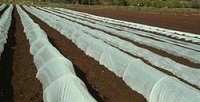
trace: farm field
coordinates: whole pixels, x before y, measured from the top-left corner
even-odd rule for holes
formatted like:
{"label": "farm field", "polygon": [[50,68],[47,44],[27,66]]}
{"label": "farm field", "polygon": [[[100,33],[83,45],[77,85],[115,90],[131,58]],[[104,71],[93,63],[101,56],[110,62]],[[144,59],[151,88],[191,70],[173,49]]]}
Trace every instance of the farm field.
{"label": "farm field", "polygon": [[[64,101],[79,102],[140,102],[168,102],[174,100],[179,100],[179,102],[186,102],[193,99],[193,102],[198,102],[200,93],[200,35],[200,21],[199,16],[189,15],[185,16],[166,14],[162,15],[135,11],[113,10],[106,10],[86,8],[70,8],[66,9],[62,8],[38,7],[13,5],[7,5],[6,7],[2,6],[1,15],[1,28],[3,48],[1,55],[0,66],[0,102],[12,102],[12,100],[16,102],[28,102],[55,101],[66,102]],[[75,12],[77,11],[87,12],[88,13]],[[98,16],[91,15],[86,13],[98,15]]]}
{"label": "farm field", "polygon": [[107,7],[101,8],[95,7],[95,8],[88,6],[90,7],[85,6],[81,7],[83,6],[73,7],[70,6],[66,8],[68,8],[74,10],[88,13],[93,14],[99,16],[103,16],[121,20],[123,20],[138,23],[150,25],[160,27],[177,30],[194,33],[198,34],[200,33],[199,26],[200,28],[199,21],[200,23],[199,17],[200,17],[199,13],[194,13],[186,11],[184,12],[175,12],[157,11],[152,12],[150,11],[137,11],[128,9],[118,8],[105,8]]}

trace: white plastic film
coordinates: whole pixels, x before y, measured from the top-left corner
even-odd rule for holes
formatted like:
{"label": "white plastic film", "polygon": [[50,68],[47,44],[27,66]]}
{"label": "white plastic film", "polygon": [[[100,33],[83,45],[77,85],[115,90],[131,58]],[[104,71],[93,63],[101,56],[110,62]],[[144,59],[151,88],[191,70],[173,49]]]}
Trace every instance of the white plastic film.
{"label": "white plastic film", "polygon": [[32,44],[30,48],[30,52],[33,56],[34,55],[38,52],[38,49],[39,51],[42,47],[51,45],[47,39],[41,38],[42,39],[38,39],[33,43]]}
{"label": "white plastic film", "polygon": [[76,45],[85,52],[86,52],[87,49],[90,43],[93,43],[91,42],[96,41],[94,38],[89,35],[84,34],[78,38],[77,41]]}
{"label": "white plastic film", "polygon": [[28,34],[28,33],[34,29],[39,28],[40,29],[39,25],[34,23],[32,20],[27,20],[27,22],[25,22],[26,24],[25,23],[26,27],[24,28],[24,32]]}
{"label": "white plastic film", "polygon": [[[78,37],[81,37],[84,33],[83,32],[79,30],[74,30],[76,31],[72,34],[70,35],[72,36],[70,36],[64,35],[68,38],[71,38],[72,42],[76,44],[78,39],[80,38]],[[69,35],[71,33],[67,34]]]}
{"label": "white plastic film", "polygon": [[49,85],[57,79],[64,75],[70,74],[75,75],[76,75],[74,69],[73,70],[73,65],[70,61],[65,58],[61,57],[57,57],[53,59],[52,59],[48,62],[43,65],[38,71],[37,75],[36,76],[40,81],[43,85],[43,89],[46,89],[48,86]]}
{"label": "white plastic film", "polygon": [[62,31],[61,30],[66,24],[64,19],[60,19],[56,24],[55,26],[58,31]]}
{"label": "white plastic film", "polygon": [[151,91],[156,83],[162,78],[166,76],[166,75],[157,70],[146,64],[140,60],[136,59],[137,60],[132,60],[131,64],[129,64],[125,71],[124,76],[123,74],[123,79],[127,85],[131,87],[134,91],[135,90],[140,93],[147,99],[149,99],[149,98]]}
{"label": "white plastic film", "polygon": [[110,70],[114,72],[117,76],[122,77],[124,73],[126,68],[131,62],[133,58],[125,53],[113,47],[110,47],[104,51],[102,55],[100,60],[100,64],[104,65],[105,66]]}
{"label": "white plastic film", "polygon": [[91,96],[87,90],[84,84],[81,80],[76,77],[72,75],[64,75],[55,81],[48,87],[45,90],[43,94],[43,96],[44,102],[96,102],[96,100],[92,97]]}
{"label": "white plastic film", "polygon": [[166,77],[162,79],[154,86],[154,87],[151,93],[149,98],[149,102],[200,102],[200,92],[197,90],[185,84],[174,78],[170,77]]}
{"label": "white plastic film", "polygon": [[3,3],[0,7],[0,11],[2,11],[6,6],[5,2],[4,5]]}
{"label": "white plastic film", "polygon": [[56,57],[63,57],[57,49],[56,49],[51,45],[47,46],[45,46],[40,49],[36,54],[34,57],[34,62],[36,66],[37,70],[38,69],[43,65],[52,59]]}
{"label": "white plastic film", "polygon": [[[0,56],[1,54],[4,50],[4,44],[7,43],[8,31],[11,24],[12,16],[13,6],[11,3],[10,5],[5,11],[2,15],[0,19]],[[5,4],[4,4],[0,6],[0,11],[4,9],[6,6]]]}
{"label": "white plastic film", "polygon": [[[16,6],[21,18],[23,26],[25,27],[29,26],[31,30],[27,30],[26,33],[27,37],[29,40],[31,47],[30,51],[34,56],[34,62],[38,71],[36,78],[37,77],[43,85],[44,92],[43,96],[44,102],[96,102],[94,98],[90,95],[85,86],[83,82],[76,76],[73,68],[73,64],[62,55],[61,56],[60,52],[49,43],[45,33],[44,31],[40,29],[40,27],[36,25],[22,9],[17,5],[18,6]],[[48,24],[52,24],[58,21],[54,20],[56,19],[49,20],[51,19],[43,19],[51,22]],[[40,17],[44,18],[43,16],[47,16],[45,15],[44,15]]]}
{"label": "white plastic film", "polygon": [[32,45],[32,43],[38,39],[43,38],[47,38],[47,35],[42,32],[39,32],[38,29],[34,29],[34,31],[32,31],[28,34],[27,35],[27,36],[29,40],[29,44]]}
{"label": "white plastic film", "polygon": [[95,60],[100,61],[101,55],[102,57],[103,52],[109,48],[109,45],[105,44],[103,41],[99,40],[93,42],[91,42],[88,47],[86,51],[86,54],[89,55],[89,56],[94,58]]}

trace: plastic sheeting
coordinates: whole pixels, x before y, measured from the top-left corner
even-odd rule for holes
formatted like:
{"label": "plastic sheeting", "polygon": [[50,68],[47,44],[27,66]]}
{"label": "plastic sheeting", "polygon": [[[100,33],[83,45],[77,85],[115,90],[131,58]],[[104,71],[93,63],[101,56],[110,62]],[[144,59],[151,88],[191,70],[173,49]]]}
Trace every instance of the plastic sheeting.
{"label": "plastic sheeting", "polygon": [[[102,64],[108,68],[108,69],[112,71],[117,75],[120,77],[122,77],[124,74],[126,67],[130,64],[133,59],[134,59],[136,58],[132,57],[117,49],[112,47],[110,47],[104,51],[102,55],[100,60],[100,64]],[[145,64],[144,62],[143,64]]]}
{"label": "plastic sheeting", "polygon": [[[5,10],[5,11],[2,15],[0,19],[0,55],[4,50],[4,44],[7,43],[6,39],[7,41],[7,36],[9,28],[10,28],[12,17],[13,5],[9,4],[11,5],[6,9],[8,10]],[[0,6],[0,11],[4,9],[6,6],[5,4],[4,4]]]}
{"label": "plastic sheeting", "polygon": [[0,11],[2,11],[6,6],[6,4],[2,4],[0,7]]}
{"label": "plastic sheeting", "polygon": [[[132,60],[132,62],[128,65],[124,74],[123,79],[127,85],[129,85],[133,90],[137,90],[138,92],[143,94],[146,99],[148,100],[151,92],[155,84],[161,79],[166,76],[168,76],[162,73],[157,70],[156,70],[150,66],[147,65],[143,62],[139,60],[135,61],[136,60]],[[161,100],[160,102],[162,102]]]}
{"label": "plastic sheeting", "polygon": [[42,65],[43,65],[52,59],[56,57],[63,57],[57,49],[56,49],[51,45],[47,46],[45,46],[40,49],[36,54],[34,57],[34,62],[38,70]]}
{"label": "plastic sheeting", "polygon": [[197,90],[191,87],[186,85],[178,80],[170,77],[165,77],[159,81],[154,87],[150,95],[149,102],[200,102],[200,91]]}
{"label": "plastic sheeting", "polygon": [[67,74],[76,75],[72,64],[71,61],[70,61],[65,58],[61,57],[57,57],[50,60],[50,61],[46,63],[39,69],[37,74],[36,76],[40,81],[43,85],[43,89],[45,89],[53,82],[60,77],[64,75],[69,75]]}
{"label": "plastic sheeting", "polygon": [[32,44],[30,48],[30,52],[33,56],[34,55],[38,52],[38,49],[39,51],[42,47],[51,45],[47,39],[41,38],[42,39],[38,39],[33,43]]}
{"label": "plastic sheeting", "polygon": [[[77,43],[77,39],[83,35],[83,32],[79,30],[75,30],[77,28],[70,26],[70,31],[68,27],[62,29],[63,33],[62,34],[66,36],[68,38],[72,40],[72,42]],[[73,29],[75,31],[71,32],[72,28]]]}
{"label": "plastic sheeting", "polygon": [[44,102],[96,102],[96,101],[89,93],[83,82],[76,76],[73,66],[73,64],[60,53],[57,49],[52,46],[48,40],[46,33],[42,30],[40,29],[39,25],[35,24],[25,12],[17,5],[17,10],[21,18],[23,26],[25,27],[24,32],[25,32],[31,46],[30,51],[30,52],[34,57],[34,62],[38,71],[36,76],[40,81],[43,85],[44,92],[43,96]]}
{"label": "plastic sheeting", "polygon": [[77,42],[75,44],[81,49],[86,52],[87,49],[90,43],[92,43],[96,41],[96,39],[95,39],[89,35],[83,34],[81,34],[83,35],[77,38]]}
{"label": "plastic sheeting", "polygon": [[[44,94],[43,96],[44,102],[95,102],[97,101],[93,99],[87,90],[84,84],[81,80],[76,77],[72,75],[64,75],[54,82],[46,89],[45,90],[43,94]],[[58,94],[59,93],[61,94]]]}
{"label": "plastic sheeting", "polygon": [[29,21],[25,22],[25,25],[27,25],[25,29],[24,27],[24,32],[28,34],[29,34],[30,31],[34,31],[33,28],[40,28],[38,24],[36,24],[31,20],[27,20]]}
{"label": "plastic sheeting", "polygon": [[97,41],[90,43],[90,44],[87,49],[86,52],[86,54],[90,56],[91,57],[92,57],[96,60],[100,62],[101,56],[102,56],[104,51],[107,51],[105,50],[109,48],[110,47],[106,44],[102,42],[104,41],[97,40]]}
{"label": "plastic sheeting", "polygon": [[36,31],[30,31],[30,33],[28,33],[27,37],[29,40],[30,45],[32,45],[32,43],[38,39],[45,38],[47,38],[47,35],[45,33],[41,32],[37,29],[33,29]]}
{"label": "plastic sheeting", "polygon": [[30,22],[24,22],[24,25],[26,25],[26,29],[25,27],[24,31],[26,34],[28,41],[29,39],[29,44],[32,45],[32,43],[38,39],[43,38],[47,38],[47,37],[46,33],[42,30],[41,29],[38,24],[35,24],[32,20],[28,20],[28,19],[26,20]]}

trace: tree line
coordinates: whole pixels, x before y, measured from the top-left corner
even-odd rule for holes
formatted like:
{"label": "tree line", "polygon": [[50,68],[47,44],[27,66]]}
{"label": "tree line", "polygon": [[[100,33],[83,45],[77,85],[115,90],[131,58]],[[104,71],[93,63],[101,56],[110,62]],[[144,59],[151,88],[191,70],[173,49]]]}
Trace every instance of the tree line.
{"label": "tree line", "polygon": [[200,0],[2,0],[5,1],[23,1],[40,2],[45,2],[62,3],[74,4],[89,5],[109,5],[126,6],[138,6],[138,5],[142,7],[149,7],[164,8],[162,7],[169,8],[200,8]]}
{"label": "tree line", "polygon": [[164,7],[171,8],[200,8],[200,0],[40,0],[44,2],[48,2],[65,3],[76,4],[93,5],[110,5],[127,6],[138,6],[139,3],[140,6],[147,7],[155,7],[160,8]]}

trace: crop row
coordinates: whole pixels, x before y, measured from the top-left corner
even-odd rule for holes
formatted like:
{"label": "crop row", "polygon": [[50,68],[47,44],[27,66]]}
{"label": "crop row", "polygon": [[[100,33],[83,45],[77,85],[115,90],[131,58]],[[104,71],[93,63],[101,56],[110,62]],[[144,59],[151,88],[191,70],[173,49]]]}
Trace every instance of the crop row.
{"label": "crop row", "polygon": [[[199,87],[200,87],[199,82],[200,74],[200,70],[195,68],[191,67],[178,63],[175,61],[167,57],[164,57],[147,49],[139,47],[135,45],[128,41],[121,39],[118,37],[110,35],[108,33],[94,29],[92,29],[84,25],[92,24],[90,22],[82,21],[84,20],[79,20],[68,17],[65,15],[59,14],[51,11],[51,13],[56,15],[60,15],[62,17],[67,18],[64,20],[59,20],[59,22],[55,26],[57,30],[69,37],[71,37],[67,35],[70,33],[74,34],[79,33],[85,33],[93,37],[101,40],[112,46],[113,46],[131,54],[132,55],[138,57],[147,61],[153,65],[162,69],[164,69],[171,72],[175,75]],[[69,31],[67,33],[67,29],[65,29],[62,27],[66,25],[64,24],[71,24],[70,29],[68,26]],[[78,21],[81,22],[85,22],[83,26],[83,24],[79,24]],[[92,27],[97,27],[97,25],[93,25]],[[134,37],[133,37],[133,39],[138,39]],[[49,9],[45,11],[49,11],[50,13]],[[65,22],[65,23],[62,22],[66,21]],[[72,21],[70,20],[73,19]]]}
{"label": "crop row", "polygon": [[88,55],[92,57],[113,72],[120,77],[122,77],[125,82],[134,90],[135,90],[143,95],[150,102],[168,102],[174,100],[185,102],[189,101],[198,102],[200,93],[199,92],[199,91],[181,82],[175,78],[169,76],[157,70],[146,64],[142,61],[138,59],[128,55],[127,54],[112,46],[108,44],[107,44],[100,39],[98,39],[88,34],[80,29],[81,26],[76,23],[67,21],[67,20],[55,15],[55,14],[48,13],[37,9],[33,7],[30,7],[24,6],[24,8],[45,22],[50,26],[59,31],[69,39],[73,42]]}
{"label": "crop row", "polygon": [[72,62],[67,59],[55,48],[54,48],[48,40],[46,33],[40,28],[38,24],[34,23],[32,19],[21,9],[19,5],[16,6],[22,22],[24,28],[24,32],[25,32],[30,45],[30,52],[34,57],[34,62],[38,71],[36,76],[40,81],[42,83],[44,92],[43,91],[43,96],[44,102],[92,102],[96,102],[96,101],[89,93],[85,85],[76,75],[73,66]]}
{"label": "crop row", "polygon": [[[0,19],[0,55],[4,50],[4,44],[8,41],[6,41],[8,37],[8,35],[7,37],[8,31],[9,29],[11,24],[12,16],[13,5],[10,5],[8,9],[3,13]],[[6,5],[4,4],[0,7],[0,11],[6,7]]]}

